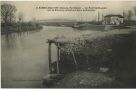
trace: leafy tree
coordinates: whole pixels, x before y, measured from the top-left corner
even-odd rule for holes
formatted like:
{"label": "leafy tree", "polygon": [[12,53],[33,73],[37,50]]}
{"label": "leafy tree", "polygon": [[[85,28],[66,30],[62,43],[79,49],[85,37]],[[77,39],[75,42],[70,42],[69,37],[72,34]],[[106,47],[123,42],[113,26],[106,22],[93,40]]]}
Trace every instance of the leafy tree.
{"label": "leafy tree", "polygon": [[127,20],[127,16],[126,12],[123,11],[123,16],[125,20]]}
{"label": "leafy tree", "polygon": [[133,13],[130,9],[128,12],[128,20],[132,20],[131,19],[133,15]]}
{"label": "leafy tree", "polygon": [[1,19],[3,23],[8,24],[6,23],[11,23],[15,21],[15,12],[17,11],[16,7],[10,4],[2,4],[1,7]]}
{"label": "leafy tree", "polygon": [[132,9],[134,9],[135,17],[136,15],[136,6]]}
{"label": "leafy tree", "polygon": [[23,12],[22,14],[21,11],[18,15],[18,20],[19,22],[23,22],[24,18]]}

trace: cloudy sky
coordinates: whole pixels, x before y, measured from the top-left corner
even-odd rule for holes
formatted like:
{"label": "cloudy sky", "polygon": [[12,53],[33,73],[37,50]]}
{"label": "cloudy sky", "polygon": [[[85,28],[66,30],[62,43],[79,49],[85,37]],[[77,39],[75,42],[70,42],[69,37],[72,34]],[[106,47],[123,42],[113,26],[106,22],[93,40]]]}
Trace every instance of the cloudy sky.
{"label": "cloudy sky", "polygon": [[[83,20],[88,21],[96,19],[98,14],[98,10],[99,11],[101,15],[102,12],[104,15],[109,14],[122,14],[123,11],[132,10],[135,5],[136,7],[136,2],[132,1],[129,2],[129,1],[111,1],[85,1],[87,2],[79,1],[81,2],[74,1],[70,2],[70,1],[65,2],[63,1],[55,2],[57,1],[12,1],[8,2],[6,1],[4,2],[3,0],[2,4],[5,3],[9,3],[16,6],[17,10],[16,15],[20,14],[18,13],[23,13],[24,17],[24,20],[27,21],[31,20],[32,18],[36,18],[37,20],[54,19],[68,19]],[[36,9],[36,7],[105,7],[108,9],[98,9],[95,11],[83,11],[85,12],[77,11],[55,11],[57,12],[51,11],[47,11],[47,9]]]}

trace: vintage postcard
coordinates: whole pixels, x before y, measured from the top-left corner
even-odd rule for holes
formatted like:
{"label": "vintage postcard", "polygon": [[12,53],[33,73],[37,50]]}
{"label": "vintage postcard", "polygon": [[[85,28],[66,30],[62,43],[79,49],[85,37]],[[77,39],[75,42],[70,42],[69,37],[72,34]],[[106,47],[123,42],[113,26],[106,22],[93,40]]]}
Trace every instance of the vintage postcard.
{"label": "vintage postcard", "polygon": [[1,87],[4,88],[136,88],[136,23],[136,1],[72,1],[1,1]]}

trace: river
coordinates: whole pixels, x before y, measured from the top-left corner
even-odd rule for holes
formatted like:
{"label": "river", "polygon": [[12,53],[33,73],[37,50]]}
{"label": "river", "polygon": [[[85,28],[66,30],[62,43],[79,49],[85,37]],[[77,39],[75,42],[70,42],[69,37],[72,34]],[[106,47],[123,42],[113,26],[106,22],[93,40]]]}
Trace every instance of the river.
{"label": "river", "polygon": [[[49,73],[48,62],[48,44],[46,43],[47,39],[56,37],[57,36],[70,36],[70,37],[78,35],[83,33],[76,30],[69,27],[59,27],[47,26],[43,26],[43,29],[38,31],[34,31],[19,33],[14,33],[7,35],[2,35],[1,38],[1,48],[2,52],[1,57],[2,55],[1,62],[1,72],[2,78],[1,76],[2,81],[1,83],[2,87],[12,88],[21,88],[19,87],[26,88],[38,88],[42,87],[42,83],[41,79],[46,75]],[[52,59],[56,60],[56,51],[55,46],[53,46],[52,51],[53,52]],[[87,33],[91,31],[84,31],[83,34],[84,33]]]}

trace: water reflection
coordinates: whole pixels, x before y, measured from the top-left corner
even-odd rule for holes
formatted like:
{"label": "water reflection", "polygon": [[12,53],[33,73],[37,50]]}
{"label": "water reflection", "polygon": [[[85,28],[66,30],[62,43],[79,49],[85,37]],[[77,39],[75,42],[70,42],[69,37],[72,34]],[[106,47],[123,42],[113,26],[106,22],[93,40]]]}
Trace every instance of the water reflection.
{"label": "water reflection", "polygon": [[7,49],[14,48],[15,48],[16,44],[16,39],[15,34],[9,34],[11,35],[7,34],[3,36],[6,36],[4,37],[5,39],[5,45]]}
{"label": "water reflection", "polygon": [[[82,34],[83,32],[78,31],[73,29],[69,27],[60,27],[44,26],[42,30],[38,31],[32,31],[19,33],[15,33],[3,35],[1,37],[2,56],[2,61],[1,59],[2,65],[2,87],[32,87],[30,88],[37,87],[42,87],[41,84],[42,84],[41,81],[42,77],[49,73],[48,62],[48,44],[46,43],[47,39],[56,37],[57,36],[61,37],[64,36],[72,37],[75,36]],[[53,61],[57,59],[56,54],[56,48],[53,44],[52,47],[52,57]],[[88,31],[84,33],[86,33],[91,32],[89,31]],[[22,81],[22,80],[26,80],[27,81]],[[33,80],[31,81],[28,80]],[[14,81],[15,80],[17,81]]]}
{"label": "water reflection", "polygon": [[[70,34],[73,32],[73,29],[66,27],[55,27],[47,26],[43,28],[43,30],[38,31],[34,31],[18,33],[6,34],[1,36],[2,57],[2,87],[32,87],[30,88],[37,87],[42,87],[41,82],[42,77],[47,74],[48,74],[49,69],[48,66],[48,44],[46,43],[47,39],[52,38],[63,35]],[[56,48],[53,44],[52,46],[52,59],[55,60],[56,60]],[[26,81],[21,81],[24,80]],[[28,81],[31,80],[33,81]],[[14,81],[15,80],[17,81]]]}

